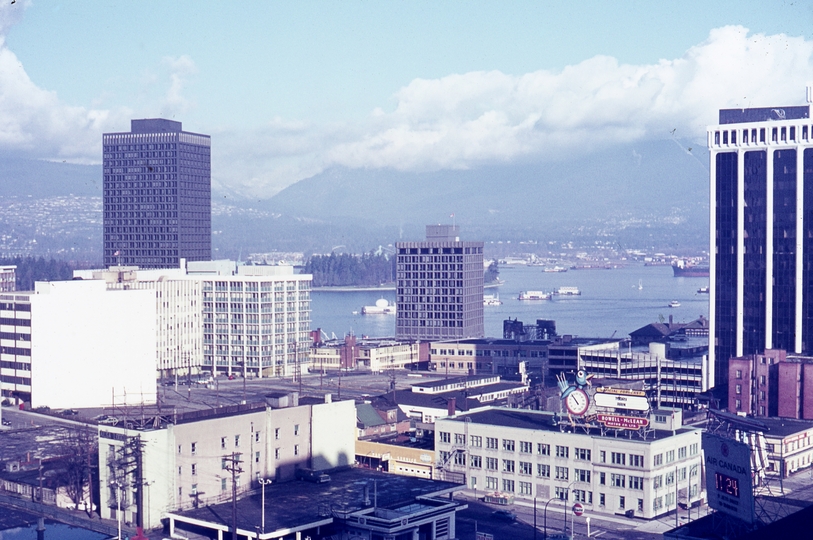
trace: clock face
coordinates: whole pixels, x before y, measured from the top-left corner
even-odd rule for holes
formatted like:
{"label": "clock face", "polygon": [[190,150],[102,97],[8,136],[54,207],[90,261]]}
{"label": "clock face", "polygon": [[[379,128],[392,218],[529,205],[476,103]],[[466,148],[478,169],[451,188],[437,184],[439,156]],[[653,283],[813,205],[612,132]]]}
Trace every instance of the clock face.
{"label": "clock face", "polygon": [[565,398],[565,406],[570,414],[578,416],[584,415],[589,406],[589,397],[583,389],[575,389]]}

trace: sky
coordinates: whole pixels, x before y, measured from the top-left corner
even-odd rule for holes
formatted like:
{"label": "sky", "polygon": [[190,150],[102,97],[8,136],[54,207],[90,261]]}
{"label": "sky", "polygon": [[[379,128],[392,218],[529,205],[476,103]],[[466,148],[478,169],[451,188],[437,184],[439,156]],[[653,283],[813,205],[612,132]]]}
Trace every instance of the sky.
{"label": "sky", "polygon": [[267,198],[294,183],[334,167],[420,172],[567,159],[589,148],[671,137],[704,143],[706,126],[716,123],[719,108],[805,104],[805,85],[813,82],[813,1],[516,1],[184,1],[0,0],[0,160],[4,156],[94,164],[101,162],[101,133],[129,130],[129,119],[161,117],[183,121],[184,130],[212,135],[212,177],[214,189],[240,197]]}

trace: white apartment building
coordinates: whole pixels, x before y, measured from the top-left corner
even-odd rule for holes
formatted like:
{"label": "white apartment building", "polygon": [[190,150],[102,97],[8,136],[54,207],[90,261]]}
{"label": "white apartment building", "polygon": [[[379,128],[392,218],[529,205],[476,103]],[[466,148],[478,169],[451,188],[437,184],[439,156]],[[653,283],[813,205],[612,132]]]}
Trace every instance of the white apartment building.
{"label": "white apartment building", "polygon": [[[328,394],[322,403],[299,404],[295,394],[275,402],[273,407],[262,403],[232,406],[177,415],[171,421],[138,429],[126,429],[122,427],[99,426],[99,470],[101,498],[100,505],[102,518],[116,519],[120,507],[124,521],[136,524],[139,505],[142,509],[145,528],[159,527],[167,513],[231,500],[233,478],[239,495],[258,487],[258,478],[280,481],[293,480],[297,468],[320,470],[352,465],[355,453],[355,405],[353,401],[332,401]],[[140,477],[134,464],[138,461],[134,450],[140,440],[142,471]],[[145,485],[140,502],[134,486]],[[233,476],[231,468],[239,469]]]}
{"label": "white apartment building", "polygon": [[479,412],[435,419],[436,464],[447,471],[464,475],[469,489],[530,500],[537,498],[545,501],[552,498],[582,503],[589,512],[626,513],[632,510],[635,516],[651,519],[675,509],[678,503],[691,504],[701,498],[701,429],[677,425],[669,426],[670,421],[681,422],[662,412],[657,412],[651,418],[654,426],[645,439],[635,432],[605,430],[605,435],[597,428],[586,430],[555,422],[554,413],[501,408],[490,408]]}
{"label": "white apartment building", "polygon": [[152,295],[141,291],[108,291],[102,282],[65,281],[61,282],[36,282],[34,291],[0,296],[0,378],[3,396],[18,401],[30,401],[33,407],[69,408],[97,407],[118,403],[156,403],[156,391],[154,364],[155,324]]}
{"label": "white apartment building", "polygon": [[75,272],[76,276],[85,279],[103,279],[110,289],[148,289],[155,291],[156,342],[156,367],[162,376],[203,371],[261,377],[288,376],[307,368],[310,342],[310,295],[312,276],[305,274],[295,274],[291,266],[239,266],[232,261],[183,261],[179,269],[142,270],[134,267],[113,267],[109,269]]}

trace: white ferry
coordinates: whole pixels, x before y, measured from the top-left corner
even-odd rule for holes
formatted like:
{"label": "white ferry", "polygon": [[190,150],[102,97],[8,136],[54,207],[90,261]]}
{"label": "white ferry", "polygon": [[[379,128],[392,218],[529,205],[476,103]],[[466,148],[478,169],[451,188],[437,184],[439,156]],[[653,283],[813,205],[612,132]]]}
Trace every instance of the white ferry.
{"label": "white ferry", "polygon": [[524,291],[519,294],[518,300],[548,300],[551,298],[551,294],[543,291]]}
{"label": "white ferry", "polygon": [[542,270],[546,273],[556,273],[567,272],[568,270],[569,269],[565,267],[556,266],[552,267],[547,267]]}
{"label": "white ferry", "polygon": [[676,300],[672,300],[668,305],[668,307],[672,308],[676,308],[681,306],[680,302]]}
{"label": "white ferry", "polygon": [[375,306],[366,306],[362,307],[361,313],[365,315],[388,314],[394,315],[396,312],[396,304],[391,304],[384,298],[377,300]]}
{"label": "white ferry", "polygon": [[484,295],[483,300],[483,306],[497,306],[502,305],[502,301],[500,300],[498,295]]}
{"label": "white ferry", "polygon": [[574,286],[565,286],[559,287],[556,291],[558,295],[581,295],[581,292],[579,288]]}

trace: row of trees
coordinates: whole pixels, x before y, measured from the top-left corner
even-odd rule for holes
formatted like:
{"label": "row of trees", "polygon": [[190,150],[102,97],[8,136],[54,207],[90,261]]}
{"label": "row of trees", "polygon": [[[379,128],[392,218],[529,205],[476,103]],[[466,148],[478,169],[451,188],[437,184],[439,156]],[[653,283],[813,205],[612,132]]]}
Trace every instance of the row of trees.
{"label": "row of trees", "polygon": [[21,291],[27,291],[34,290],[34,281],[49,281],[68,280],[72,279],[73,273],[73,267],[66,262],[53,259],[47,260],[42,257],[17,257],[0,259],[0,265],[16,265],[16,290]]}
{"label": "row of trees", "polygon": [[338,254],[332,253],[328,256],[324,255],[313,255],[304,266],[303,273],[313,274],[313,285],[317,287],[328,286],[376,286],[394,281],[395,271],[395,257],[390,258],[386,255],[377,255],[373,253],[367,253],[360,256],[351,254]]}

